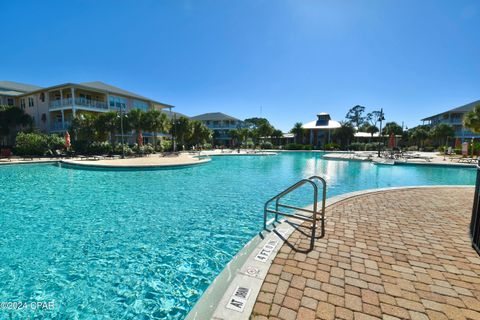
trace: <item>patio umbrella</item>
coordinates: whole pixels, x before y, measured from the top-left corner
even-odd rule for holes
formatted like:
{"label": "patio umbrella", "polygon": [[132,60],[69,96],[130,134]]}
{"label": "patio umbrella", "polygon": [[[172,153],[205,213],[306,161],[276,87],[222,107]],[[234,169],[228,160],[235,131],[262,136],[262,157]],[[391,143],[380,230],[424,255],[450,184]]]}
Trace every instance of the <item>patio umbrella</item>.
{"label": "patio umbrella", "polygon": [[143,146],[143,136],[141,132],[139,132],[138,137],[138,145],[139,147]]}
{"label": "patio umbrella", "polygon": [[71,142],[70,135],[68,131],[66,131],[65,136],[65,148],[68,149],[70,148],[71,144]]}
{"label": "patio umbrella", "polygon": [[392,149],[396,147],[396,144],[395,137],[394,133],[391,133],[390,136],[389,140],[388,147]]}

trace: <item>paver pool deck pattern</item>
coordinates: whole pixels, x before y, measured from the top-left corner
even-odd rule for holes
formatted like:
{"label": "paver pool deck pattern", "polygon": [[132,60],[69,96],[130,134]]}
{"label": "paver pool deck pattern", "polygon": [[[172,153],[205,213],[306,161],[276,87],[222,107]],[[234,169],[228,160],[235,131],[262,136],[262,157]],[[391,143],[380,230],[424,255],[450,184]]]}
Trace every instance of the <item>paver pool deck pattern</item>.
{"label": "paver pool deck pattern", "polygon": [[[383,191],[356,196],[334,204],[326,209],[327,229],[325,237],[316,241],[314,250],[307,254],[297,252],[287,245],[283,245],[270,268],[257,299],[251,318],[259,320],[270,319],[448,319],[480,319],[480,258],[471,245],[468,231],[474,192],[473,188],[453,188],[420,188]],[[288,240],[297,248],[308,248],[308,239],[296,230]]]}

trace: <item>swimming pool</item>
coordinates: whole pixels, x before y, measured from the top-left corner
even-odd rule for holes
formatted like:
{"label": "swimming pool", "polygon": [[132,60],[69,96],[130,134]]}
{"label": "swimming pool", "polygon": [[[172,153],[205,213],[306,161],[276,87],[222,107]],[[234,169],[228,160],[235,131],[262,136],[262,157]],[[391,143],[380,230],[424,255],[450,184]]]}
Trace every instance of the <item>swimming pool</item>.
{"label": "swimming pool", "polygon": [[326,177],[329,197],[356,190],[394,186],[449,184],[474,184],[475,169],[426,166],[377,166],[370,163],[322,160],[321,154],[307,153],[285,153],[277,156],[259,157],[216,157],[207,165],[173,170],[145,171],[97,171],[66,169],[53,165],[17,165],[0,167],[0,234],[0,302],[55,302],[53,310],[0,310],[0,318],[35,316],[46,318],[101,318],[182,319],[229,260],[261,229],[263,204],[269,198],[299,179],[315,174]]}

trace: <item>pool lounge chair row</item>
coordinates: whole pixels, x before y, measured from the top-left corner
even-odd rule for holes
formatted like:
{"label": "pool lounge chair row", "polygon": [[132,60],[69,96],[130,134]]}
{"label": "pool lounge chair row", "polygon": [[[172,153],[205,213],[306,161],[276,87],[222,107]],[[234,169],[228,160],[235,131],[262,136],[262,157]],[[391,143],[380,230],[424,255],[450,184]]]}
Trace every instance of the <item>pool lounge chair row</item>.
{"label": "pool lounge chair row", "polygon": [[430,156],[425,156],[419,153],[406,152],[399,150],[397,151],[384,151],[383,156],[383,158],[388,159],[400,160],[404,160],[406,162],[413,159],[416,160],[423,160],[427,162],[431,162],[430,161],[435,158]]}

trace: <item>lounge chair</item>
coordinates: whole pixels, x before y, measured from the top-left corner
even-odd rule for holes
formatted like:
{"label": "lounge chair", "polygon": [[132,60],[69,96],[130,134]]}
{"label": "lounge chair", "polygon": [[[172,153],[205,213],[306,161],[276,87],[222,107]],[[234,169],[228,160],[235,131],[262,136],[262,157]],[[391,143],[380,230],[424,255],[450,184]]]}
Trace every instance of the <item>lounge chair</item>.
{"label": "lounge chair", "polygon": [[458,163],[466,163],[470,164],[475,163],[478,161],[478,158],[467,157],[463,157],[458,160]]}

